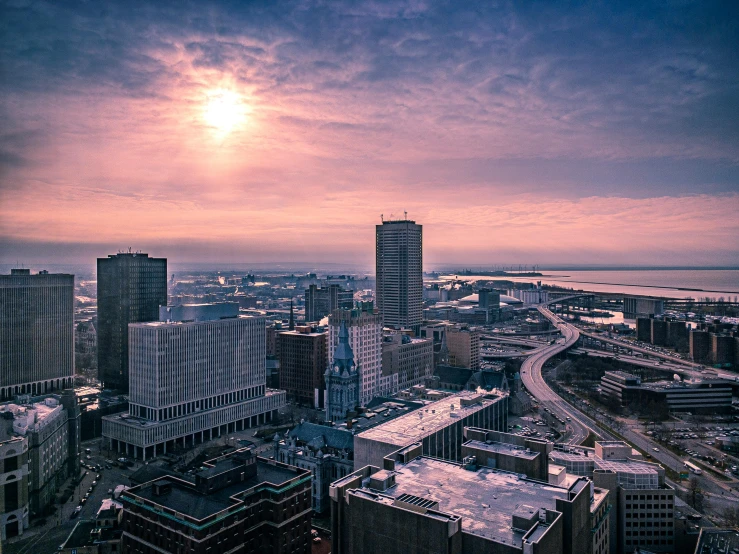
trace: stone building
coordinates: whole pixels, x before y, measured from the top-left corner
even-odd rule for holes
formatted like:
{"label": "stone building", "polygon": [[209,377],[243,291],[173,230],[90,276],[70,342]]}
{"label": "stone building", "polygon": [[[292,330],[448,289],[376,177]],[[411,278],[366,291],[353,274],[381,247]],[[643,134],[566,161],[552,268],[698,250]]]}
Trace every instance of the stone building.
{"label": "stone building", "polygon": [[338,336],[338,342],[332,356],[332,363],[325,372],[326,394],[326,421],[338,421],[346,418],[348,414],[354,411],[359,404],[360,388],[361,384],[359,371],[355,363],[353,350],[349,342],[349,335],[346,322],[342,320]]}

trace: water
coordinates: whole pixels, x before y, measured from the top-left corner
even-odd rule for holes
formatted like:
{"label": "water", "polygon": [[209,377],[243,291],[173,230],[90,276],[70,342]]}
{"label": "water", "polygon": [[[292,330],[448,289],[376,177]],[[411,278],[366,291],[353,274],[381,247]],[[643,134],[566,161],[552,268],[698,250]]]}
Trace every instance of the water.
{"label": "water", "polygon": [[[463,280],[505,280],[526,283],[539,281],[543,284],[595,292],[652,296],[674,298],[689,298],[698,299],[706,297],[715,298],[722,297],[726,300],[739,298],[739,270],[686,269],[672,270],[661,269],[657,270],[599,270],[541,271],[544,275],[540,277],[525,277],[505,276],[499,277],[477,276],[463,276]],[[442,278],[452,278],[455,276],[445,276]]]}

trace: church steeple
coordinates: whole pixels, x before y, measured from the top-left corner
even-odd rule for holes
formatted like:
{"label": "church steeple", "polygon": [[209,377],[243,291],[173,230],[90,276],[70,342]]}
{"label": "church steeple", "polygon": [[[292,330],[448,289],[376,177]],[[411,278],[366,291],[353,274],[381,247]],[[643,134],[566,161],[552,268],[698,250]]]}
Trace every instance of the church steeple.
{"label": "church steeple", "polygon": [[359,394],[359,372],[354,359],[353,351],[349,342],[349,334],[346,322],[342,321],[340,325],[338,336],[338,343],[335,350],[333,365],[328,367],[325,374],[326,388],[326,421],[338,421],[346,418],[347,414],[355,410],[358,404]]}
{"label": "church steeple", "polygon": [[334,371],[335,371],[341,374],[345,371],[351,374],[354,370],[355,364],[353,351],[349,343],[349,335],[346,323],[342,320],[340,327],[338,337],[339,341],[334,354]]}

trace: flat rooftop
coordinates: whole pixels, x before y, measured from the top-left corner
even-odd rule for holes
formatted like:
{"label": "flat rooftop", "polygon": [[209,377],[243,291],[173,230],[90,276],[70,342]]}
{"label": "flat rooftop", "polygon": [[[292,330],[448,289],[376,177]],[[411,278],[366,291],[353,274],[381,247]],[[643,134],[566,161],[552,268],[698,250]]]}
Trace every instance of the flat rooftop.
{"label": "flat rooftop", "polygon": [[171,485],[170,490],[159,495],[155,494],[153,486],[155,482],[146,483],[125,492],[127,496],[136,496],[189,516],[197,520],[201,520],[238,504],[238,499],[231,498],[260,484],[267,483],[279,486],[299,476],[296,472],[289,469],[257,460],[257,476],[218,490],[206,495],[199,492],[187,482],[179,480],[178,476],[165,478]]}
{"label": "flat rooftop", "polygon": [[523,447],[511,444],[495,442],[489,443],[476,440],[470,440],[463,443],[466,445],[478,449],[494,453],[499,453],[517,457],[528,460],[533,460],[540,454]]}
{"label": "flat rooftop", "polygon": [[[481,536],[503,543],[521,547],[524,532],[512,529],[512,516],[515,511],[527,507],[556,510],[556,499],[568,500],[569,489],[541,482],[523,479],[514,474],[483,467],[475,471],[466,470],[461,465],[432,458],[418,457],[404,465],[396,465],[395,486],[380,493],[397,499],[400,495],[409,494],[438,503],[438,511],[454,514],[462,517],[462,527],[465,532]],[[596,489],[595,502],[599,502],[606,496],[607,492]]]}
{"label": "flat rooftop", "polygon": [[[499,401],[501,397],[489,393],[483,394],[472,391],[464,391],[429,404],[424,407],[362,432],[358,436],[364,439],[373,440],[389,444],[396,444],[400,447],[419,441],[454,422],[478,411]],[[461,406],[462,401],[471,402],[466,406]]]}

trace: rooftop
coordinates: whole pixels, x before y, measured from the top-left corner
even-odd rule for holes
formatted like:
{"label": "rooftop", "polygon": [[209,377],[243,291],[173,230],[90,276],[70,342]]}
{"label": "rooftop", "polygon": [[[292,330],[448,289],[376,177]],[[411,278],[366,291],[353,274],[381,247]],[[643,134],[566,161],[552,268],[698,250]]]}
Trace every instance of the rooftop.
{"label": "rooftop", "polygon": [[733,553],[739,551],[739,532],[735,529],[711,529],[705,528],[701,530],[698,543],[695,552],[698,554],[720,554]]}
{"label": "rooftop", "polygon": [[464,391],[429,404],[423,408],[386,422],[363,432],[359,436],[364,439],[374,440],[390,444],[396,444],[400,447],[416,442],[457,420],[463,418],[497,402],[502,397],[490,394],[482,394],[471,391]]}
{"label": "rooftop", "polygon": [[528,460],[534,460],[539,454],[539,453],[523,447],[511,444],[496,442],[489,443],[476,440],[470,440],[464,443],[466,445],[476,449],[487,451],[493,453],[500,453]]}
{"label": "rooftop", "polygon": [[[520,547],[526,532],[512,528],[512,516],[518,511],[530,508],[556,510],[556,499],[568,500],[570,491],[566,488],[521,478],[517,475],[483,467],[476,471],[470,471],[457,464],[432,458],[418,457],[404,465],[396,464],[395,485],[381,493],[397,499],[402,495],[409,495],[438,503],[438,511],[454,514],[462,517],[462,527],[465,532],[481,536],[503,543]],[[595,502],[600,502],[607,492],[595,488]]]}

